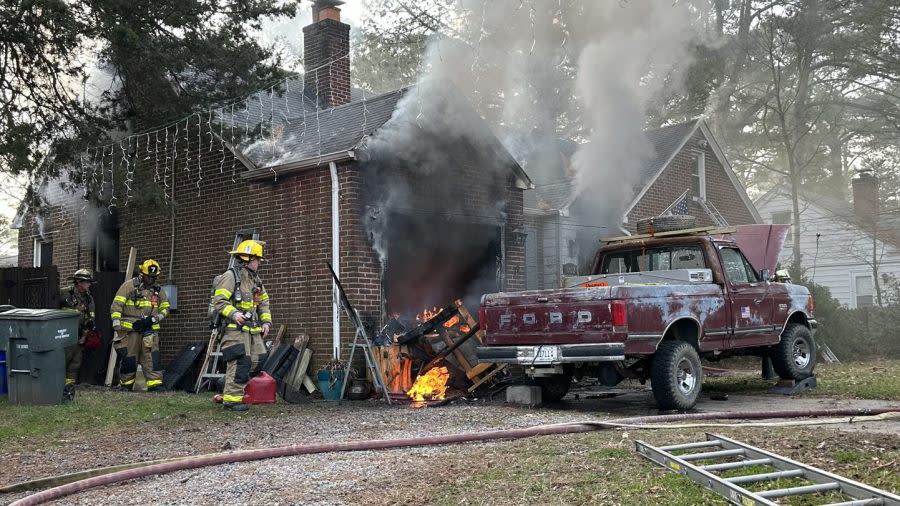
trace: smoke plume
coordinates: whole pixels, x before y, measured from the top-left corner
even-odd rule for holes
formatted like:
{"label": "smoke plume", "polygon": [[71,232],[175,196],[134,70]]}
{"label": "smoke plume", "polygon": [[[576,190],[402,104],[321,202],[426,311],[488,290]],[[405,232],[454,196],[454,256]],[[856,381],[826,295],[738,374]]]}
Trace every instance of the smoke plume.
{"label": "smoke plume", "polygon": [[[579,199],[595,242],[598,228],[617,232],[645,162],[653,157],[653,148],[643,134],[646,107],[665,87],[668,94],[690,62],[689,45],[698,32],[691,27],[696,11],[690,2],[653,2],[550,0],[459,0],[455,18],[429,43],[419,82],[405,94],[391,120],[368,144],[374,161],[383,153],[400,157],[423,178],[456,167],[441,148],[461,141],[489,152],[486,142],[499,137],[537,185],[571,179]],[[380,189],[373,203],[377,217],[366,222],[383,262],[395,245],[387,241],[394,223],[384,210],[410,201],[423,190],[382,172]],[[427,190],[447,213],[466,213],[457,200],[428,186]],[[493,172],[498,189],[503,188],[510,169],[499,163],[480,169]],[[480,132],[472,118],[473,109],[487,121],[494,133]],[[505,192],[496,191],[496,211],[503,213]],[[561,148],[561,139],[577,142],[574,154]]]}

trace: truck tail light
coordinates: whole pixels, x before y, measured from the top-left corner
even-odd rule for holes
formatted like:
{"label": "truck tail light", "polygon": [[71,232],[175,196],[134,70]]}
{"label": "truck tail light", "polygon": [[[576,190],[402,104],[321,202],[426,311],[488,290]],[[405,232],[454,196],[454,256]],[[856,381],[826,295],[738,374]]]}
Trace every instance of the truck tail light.
{"label": "truck tail light", "polygon": [[625,300],[614,300],[611,304],[611,317],[613,326],[618,327],[627,326],[627,313]]}
{"label": "truck tail light", "polygon": [[482,331],[486,330],[486,309],[484,306],[480,306],[479,309],[478,316],[479,326]]}
{"label": "truck tail light", "polygon": [[814,297],[811,295],[809,295],[808,307],[810,313],[813,313],[815,308]]}

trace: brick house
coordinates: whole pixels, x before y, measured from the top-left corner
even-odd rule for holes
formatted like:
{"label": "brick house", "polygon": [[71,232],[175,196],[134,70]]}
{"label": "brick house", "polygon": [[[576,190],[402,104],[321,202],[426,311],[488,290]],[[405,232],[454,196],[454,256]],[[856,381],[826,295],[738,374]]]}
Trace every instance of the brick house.
{"label": "brick house", "polygon": [[[745,189],[733,171],[707,125],[701,118],[690,121],[644,132],[655,153],[642,166],[633,191],[635,196],[622,215],[622,228],[634,234],[637,219],[659,215],[681,201],[687,213],[696,216],[698,225],[763,223]],[[581,275],[588,267],[601,237],[623,234],[621,230],[606,230],[586,209],[586,199],[590,198],[591,192],[578,193],[573,175],[568,168],[569,160],[577,146],[560,142],[559,165],[532,174],[536,188],[525,196],[526,233],[526,285],[530,290],[562,286],[565,276]]]}
{"label": "brick house", "polygon": [[[380,328],[390,314],[406,314],[463,297],[470,301],[477,291],[524,289],[524,245],[520,239],[523,219],[523,190],[531,186],[529,178],[467,103],[451,95],[430,98],[425,89],[409,88],[377,96],[359,96],[350,86],[349,25],[340,22],[340,10],[326,2],[314,8],[313,24],[303,29],[307,71],[302,81],[289,82],[285,92],[262,92],[246,100],[246,107],[233,107],[196,115],[153,135],[137,134],[131,158],[135,184],[140,173],[152,183],[159,206],[123,205],[130,195],[119,174],[115,188],[116,208],[85,213],[78,193],[40,217],[45,229],[39,233],[37,216],[26,216],[20,228],[19,266],[53,262],[63,278],[82,265],[104,270],[124,270],[130,246],[137,247],[139,259],[156,258],[163,265],[164,283],[177,287],[177,310],[163,325],[160,341],[165,362],[187,342],[208,340],[206,314],[212,277],[224,270],[236,234],[257,234],[266,244],[266,261],[259,272],[271,296],[275,325],[287,324],[289,335],[308,333],[316,365],[341,352],[344,359],[354,331],[337,307],[326,260],[334,264],[351,301],[371,328]],[[455,132],[435,115],[420,124],[404,119],[401,108],[411,100],[424,101],[468,113],[470,132]],[[416,126],[415,144],[394,147],[381,138],[383,132],[395,132]],[[88,234],[95,226],[105,231],[99,239]]]}

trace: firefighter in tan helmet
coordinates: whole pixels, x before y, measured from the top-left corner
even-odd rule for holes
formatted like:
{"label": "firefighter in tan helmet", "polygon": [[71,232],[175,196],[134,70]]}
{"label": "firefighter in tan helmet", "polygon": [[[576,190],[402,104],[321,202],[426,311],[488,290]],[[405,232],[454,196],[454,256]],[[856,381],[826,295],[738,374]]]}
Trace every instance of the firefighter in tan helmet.
{"label": "firefighter in tan helmet", "polygon": [[92,272],[87,269],[78,269],[72,277],[72,284],[60,292],[60,308],[72,310],[80,312],[78,339],[76,343],[65,348],[65,386],[64,395],[66,399],[74,398],[74,386],[77,382],[82,359],[82,349],[95,350],[102,344],[96,331],[95,319],[95,303],[90,291],[91,285],[94,281]]}
{"label": "firefighter in tan helmet", "polygon": [[162,380],[159,345],[160,322],[168,315],[170,305],[165,294],[155,282],[161,272],[160,264],[151,258],[140,264],[140,274],[135,278],[126,280],[120,287],[115,296],[110,310],[113,327],[115,331],[114,345],[120,367],[120,383],[124,390],[132,390],[134,386],[137,364],[141,364],[148,391],[161,390]]}
{"label": "firefighter in tan helmet", "polygon": [[257,273],[260,263],[263,259],[263,243],[253,240],[245,240],[229,253],[235,257],[235,265],[223,274],[217,277],[211,302],[211,307],[219,317],[218,326],[221,330],[221,347],[222,357],[226,362],[226,372],[223,399],[224,409],[234,411],[246,411],[250,407],[243,403],[244,389],[251,377],[256,374],[262,366],[267,353],[263,340],[268,335],[272,322],[269,297]]}

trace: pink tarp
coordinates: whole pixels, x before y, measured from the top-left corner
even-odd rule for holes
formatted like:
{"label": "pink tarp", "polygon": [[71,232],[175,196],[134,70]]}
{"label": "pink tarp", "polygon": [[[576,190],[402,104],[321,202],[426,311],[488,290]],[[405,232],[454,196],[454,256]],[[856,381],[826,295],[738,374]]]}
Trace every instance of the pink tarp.
{"label": "pink tarp", "polygon": [[779,255],[783,248],[790,225],[784,224],[774,225],[761,224],[757,225],[740,225],[736,227],[737,231],[733,235],[738,245],[748,260],[756,270],[769,269],[770,275],[774,274]]}

